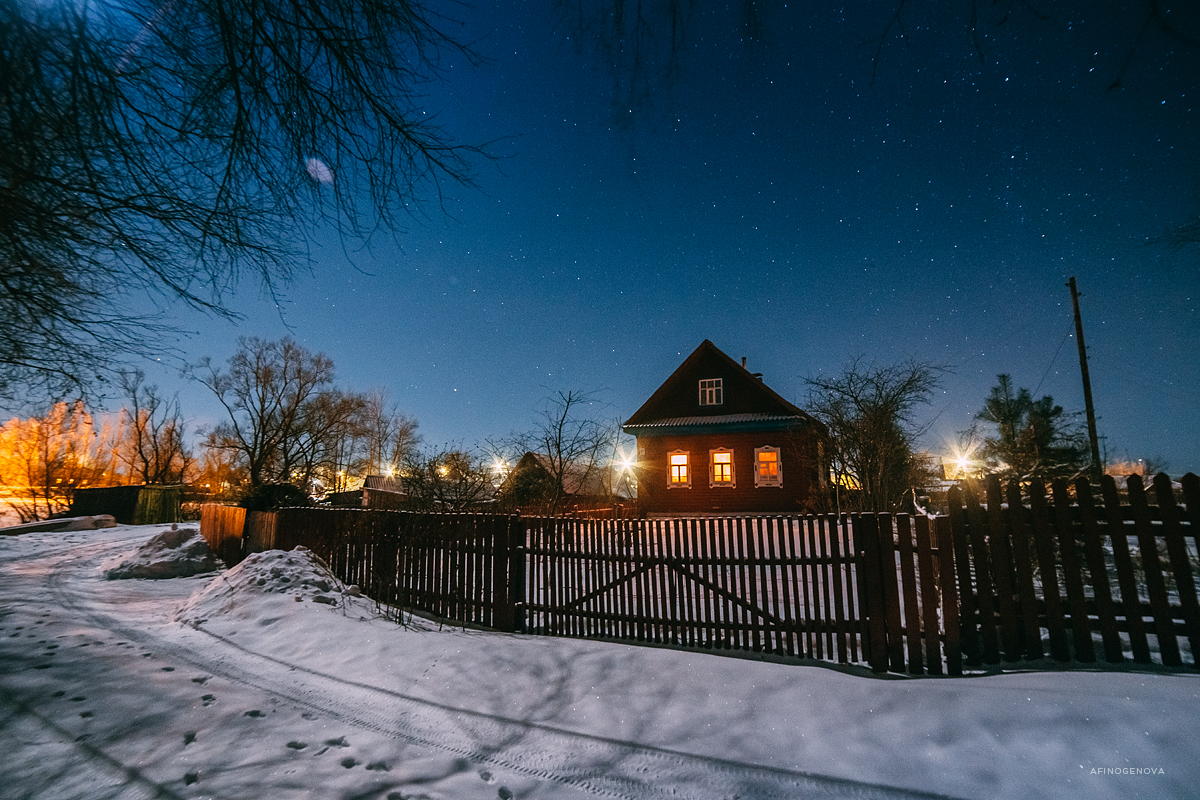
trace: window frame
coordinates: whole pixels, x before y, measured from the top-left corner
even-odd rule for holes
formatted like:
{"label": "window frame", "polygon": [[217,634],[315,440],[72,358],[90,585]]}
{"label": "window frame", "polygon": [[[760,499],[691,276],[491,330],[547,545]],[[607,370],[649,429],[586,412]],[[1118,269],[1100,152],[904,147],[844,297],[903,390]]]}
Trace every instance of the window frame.
{"label": "window frame", "polygon": [[699,393],[699,406],[703,407],[710,406],[722,406],[724,403],[723,382],[723,378],[708,378],[706,379],[700,379],[698,383]]}
{"label": "window frame", "polygon": [[[709,470],[710,488],[735,488],[736,484],[736,474],[734,452],[731,448],[718,448],[710,449],[709,454]],[[725,481],[717,481],[716,468],[717,462],[715,457],[719,454],[727,454],[729,457],[728,463],[729,473],[729,480]]]}
{"label": "window frame", "polygon": [[[754,466],[755,488],[783,487],[783,475],[781,451],[780,447],[764,446],[755,449]],[[763,476],[761,467],[762,463],[772,463],[769,461],[763,462],[760,457],[762,453],[774,453],[775,457],[774,462],[776,466],[776,474],[773,478]]]}
{"label": "window frame", "polygon": [[[667,480],[667,489],[680,489],[684,488],[689,489],[692,487],[692,473],[690,459],[690,451],[682,450],[667,452],[668,459]],[[683,455],[684,461],[682,465],[684,469],[685,481],[675,481],[675,468],[674,457]]]}

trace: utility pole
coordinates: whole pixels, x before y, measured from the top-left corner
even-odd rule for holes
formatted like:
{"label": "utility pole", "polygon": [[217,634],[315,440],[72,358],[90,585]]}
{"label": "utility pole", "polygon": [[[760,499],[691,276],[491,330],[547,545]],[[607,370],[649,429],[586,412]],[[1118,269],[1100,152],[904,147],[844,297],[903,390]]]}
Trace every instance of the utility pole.
{"label": "utility pole", "polygon": [[1067,284],[1071,292],[1080,364],[1084,393],[1087,426],[1090,444],[1092,463],[1092,479],[1097,481],[1102,473],[1102,467],[1099,449],[1096,419],[1093,403],[1083,331],[1080,312],[1076,279],[1072,276]]}

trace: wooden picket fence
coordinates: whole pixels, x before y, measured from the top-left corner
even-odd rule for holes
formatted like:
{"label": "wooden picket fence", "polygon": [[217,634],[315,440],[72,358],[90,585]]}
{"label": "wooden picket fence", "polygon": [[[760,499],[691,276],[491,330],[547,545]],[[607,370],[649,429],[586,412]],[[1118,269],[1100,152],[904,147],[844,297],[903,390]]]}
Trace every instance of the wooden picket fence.
{"label": "wooden picket fence", "polygon": [[[243,552],[308,546],[343,580],[358,585],[385,609],[418,609],[451,620],[528,633],[662,644],[719,651],[732,650],[869,665],[875,671],[960,675],[969,668],[1050,658],[1060,662],[1156,663],[1195,667],[1200,638],[1196,515],[1200,508],[1200,480],[1191,474],[1183,479],[1184,504],[1178,505],[1166,476],[1156,477],[1152,504],[1136,476],[1129,479],[1127,504],[1110,478],[1101,485],[1099,504],[1087,482],[1013,485],[987,482],[984,499],[953,488],[948,517],[879,514],[651,519],[586,519],[302,508],[244,515],[240,530]],[[233,513],[205,511],[201,527],[210,542],[228,541],[238,523]]]}
{"label": "wooden picket fence", "polygon": [[1049,657],[1058,662],[1161,663],[1168,666],[1195,665],[1200,649],[1200,605],[1195,577],[1200,571],[1197,542],[1200,525],[1200,478],[1190,473],[1181,482],[1185,505],[1178,505],[1168,476],[1160,474],[1153,479],[1153,503],[1139,475],[1127,480],[1127,503],[1122,503],[1115,480],[1107,476],[1101,481],[1099,502],[1087,480],[1053,482],[1048,493],[1042,482],[1031,483],[1024,503],[1019,485],[1010,484],[1003,493],[998,479],[986,483],[984,503],[970,493],[951,492],[950,517],[959,592],[961,648],[967,663],[996,664]]}

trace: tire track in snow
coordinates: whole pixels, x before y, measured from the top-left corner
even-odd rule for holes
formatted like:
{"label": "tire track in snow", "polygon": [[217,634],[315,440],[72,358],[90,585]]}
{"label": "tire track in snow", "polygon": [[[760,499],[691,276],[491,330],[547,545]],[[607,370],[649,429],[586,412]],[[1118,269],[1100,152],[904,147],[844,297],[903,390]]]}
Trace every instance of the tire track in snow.
{"label": "tire track in snow", "polygon": [[[694,798],[698,800],[761,800],[859,798],[866,800],[951,800],[946,796],[700,756],[618,739],[596,736],[449,705],[334,676],[264,655],[204,629],[170,624],[159,618],[159,633],[133,626],[118,613],[104,613],[93,595],[85,602],[68,584],[82,570],[71,563],[128,549],[128,540],[110,545],[81,545],[77,555],[61,558],[43,579],[62,605],[99,627],[203,671],[342,722],[422,747],[431,748],[535,778],[614,798]],[[220,643],[221,650],[213,653],[212,642]]]}

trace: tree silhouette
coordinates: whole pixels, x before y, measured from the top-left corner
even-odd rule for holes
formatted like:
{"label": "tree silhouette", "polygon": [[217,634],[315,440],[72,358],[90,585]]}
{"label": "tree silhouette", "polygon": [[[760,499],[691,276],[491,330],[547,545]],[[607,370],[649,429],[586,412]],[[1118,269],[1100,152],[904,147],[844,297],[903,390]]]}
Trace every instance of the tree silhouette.
{"label": "tree silhouette", "polygon": [[271,292],[303,262],[305,234],[318,221],[332,222],[345,235],[365,237],[381,226],[399,230],[417,201],[438,191],[441,181],[468,181],[467,149],[454,145],[420,108],[422,84],[437,77],[437,54],[456,45],[441,34],[420,2],[405,0],[135,0],[119,3],[40,3],[0,0],[0,258],[0,400],[15,404],[25,390],[60,395],[86,389],[131,354],[162,349],[170,331],[160,320],[133,310],[148,295],[220,314],[240,276],[254,276]]}

